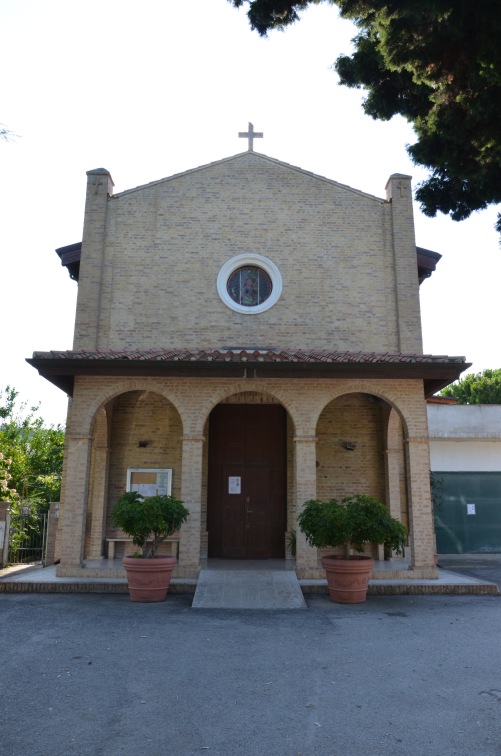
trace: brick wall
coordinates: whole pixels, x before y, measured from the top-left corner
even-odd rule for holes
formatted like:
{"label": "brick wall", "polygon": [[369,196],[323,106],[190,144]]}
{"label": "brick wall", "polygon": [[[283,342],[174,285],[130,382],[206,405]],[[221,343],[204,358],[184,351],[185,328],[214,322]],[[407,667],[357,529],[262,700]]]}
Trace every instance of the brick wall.
{"label": "brick wall", "polygon": [[[419,351],[421,346],[416,255],[409,179],[390,180],[389,201],[376,198],[250,152],[194,171],[109,197],[106,176],[90,174],[74,348],[126,349],[165,346],[180,347],[265,346],[365,351]],[[216,288],[217,273],[228,259],[248,251],[265,255],[279,267],[283,278],[283,293],[275,306],[256,317],[233,312],[219,298]]]}
{"label": "brick wall", "polygon": [[[385,483],[383,427],[381,415],[381,402],[377,398],[364,394],[349,394],[340,397],[328,404],[320,416],[317,427],[317,494],[320,499],[339,498],[350,495],[363,494],[374,496],[380,500],[385,500]],[[355,443],[355,449],[347,450],[345,446],[346,442]]]}

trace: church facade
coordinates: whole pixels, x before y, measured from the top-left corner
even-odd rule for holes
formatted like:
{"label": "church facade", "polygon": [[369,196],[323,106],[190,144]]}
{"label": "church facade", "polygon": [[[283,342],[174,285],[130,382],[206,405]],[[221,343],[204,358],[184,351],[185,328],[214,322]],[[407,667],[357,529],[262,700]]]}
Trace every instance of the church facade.
{"label": "church facade", "polygon": [[[110,522],[110,512],[123,490],[168,491],[180,498],[191,513],[176,542],[164,546],[178,551],[177,577],[196,578],[204,559],[291,559],[291,534],[296,533],[296,572],[302,578],[320,577],[319,555],[296,530],[296,519],[305,501],[362,493],[377,496],[409,529],[408,576],[437,577],[429,479],[430,471],[426,397],[457,378],[466,365],[463,358],[423,355],[418,284],[433,271],[440,255],[415,247],[410,176],[392,175],[381,199],[254,152],[250,140],[248,152],[116,194],[108,170],[89,170],[82,242],[58,250],[62,262],[79,285],[73,350],[65,352],[36,352],[29,362],[70,396],[57,553],[59,576],[91,575],[97,560],[114,556],[117,574],[121,574],[120,557],[131,547]],[[377,558],[392,558],[375,543],[370,551]]]}

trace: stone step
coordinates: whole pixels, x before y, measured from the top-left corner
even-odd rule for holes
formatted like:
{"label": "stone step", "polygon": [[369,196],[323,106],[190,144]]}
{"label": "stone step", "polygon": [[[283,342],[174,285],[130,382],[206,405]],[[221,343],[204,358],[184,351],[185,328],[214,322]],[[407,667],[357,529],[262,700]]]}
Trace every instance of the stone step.
{"label": "stone step", "polygon": [[192,608],[209,609],[264,609],[285,610],[307,608],[297,576],[293,571],[264,570],[224,570],[202,569],[199,576],[198,583],[193,602]]}

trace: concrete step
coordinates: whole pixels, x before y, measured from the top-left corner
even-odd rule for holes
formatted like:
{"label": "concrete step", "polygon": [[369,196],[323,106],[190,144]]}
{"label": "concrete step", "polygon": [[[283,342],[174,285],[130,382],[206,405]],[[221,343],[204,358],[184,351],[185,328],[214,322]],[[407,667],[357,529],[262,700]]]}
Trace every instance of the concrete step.
{"label": "concrete step", "polygon": [[306,603],[297,577],[294,571],[228,569],[224,570],[202,569],[200,573],[192,607],[202,609],[264,609],[285,610],[306,608]]}

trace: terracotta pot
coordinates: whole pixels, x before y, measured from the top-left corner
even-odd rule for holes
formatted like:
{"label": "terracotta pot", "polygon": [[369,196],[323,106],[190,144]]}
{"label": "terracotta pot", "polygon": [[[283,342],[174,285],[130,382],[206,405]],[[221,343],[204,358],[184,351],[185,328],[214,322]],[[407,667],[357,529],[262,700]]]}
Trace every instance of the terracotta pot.
{"label": "terracotta pot", "polygon": [[160,602],[166,599],[173,569],[176,563],[176,557],[166,556],[168,557],[156,557],[152,559],[146,559],[130,557],[124,557],[123,562],[127,575],[130,599],[139,602]]}
{"label": "terracotta pot", "polygon": [[352,556],[348,559],[340,556],[326,556],[321,559],[321,563],[326,572],[329,593],[331,601],[338,603],[363,603],[366,599],[369,577],[374,565],[374,561],[371,557],[363,556]]}

